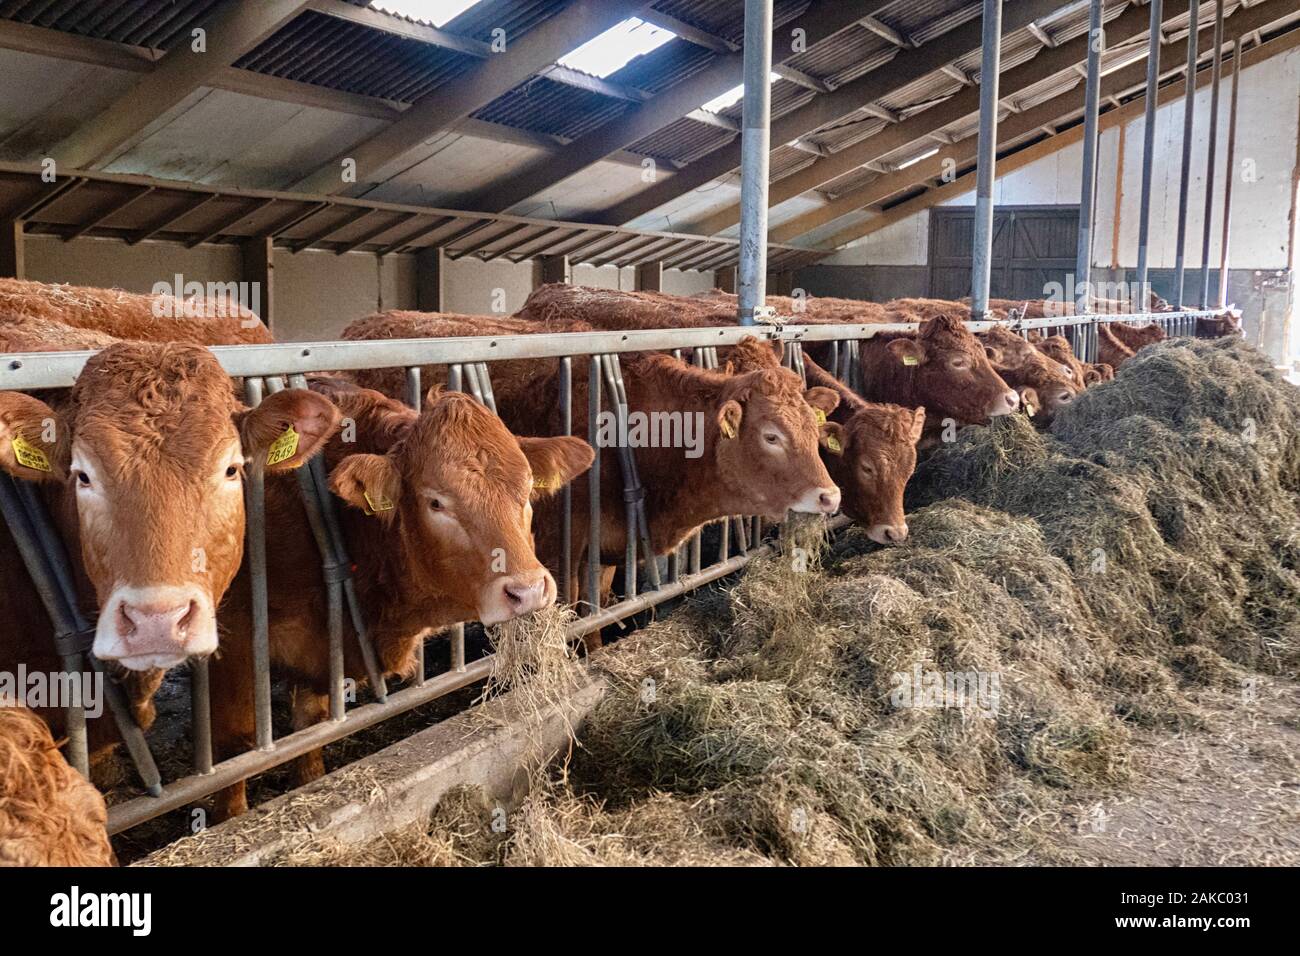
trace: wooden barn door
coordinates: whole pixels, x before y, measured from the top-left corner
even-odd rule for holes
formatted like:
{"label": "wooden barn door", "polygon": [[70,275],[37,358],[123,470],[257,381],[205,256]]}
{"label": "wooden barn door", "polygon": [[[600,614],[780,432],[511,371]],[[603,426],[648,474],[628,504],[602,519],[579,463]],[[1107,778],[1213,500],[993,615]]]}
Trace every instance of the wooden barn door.
{"label": "wooden barn door", "polygon": [[[1048,282],[1065,285],[1068,275],[1074,271],[1078,223],[1078,206],[1054,206],[1001,207],[995,211],[992,253],[991,297],[1014,299],[1043,298]],[[930,210],[928,295],[935,298],[959,299],[970,295],[974,207],[945,207]]]}

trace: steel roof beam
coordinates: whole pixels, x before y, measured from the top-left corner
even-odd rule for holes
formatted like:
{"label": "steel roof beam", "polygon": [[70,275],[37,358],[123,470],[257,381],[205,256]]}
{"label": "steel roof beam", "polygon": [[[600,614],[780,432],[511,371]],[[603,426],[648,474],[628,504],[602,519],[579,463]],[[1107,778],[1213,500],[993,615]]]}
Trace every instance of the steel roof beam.
{"label": "steel roof beam", "polygon": [[458,122],[554,64],[562,56],[647,6],[646,0],[574,0],[563,9],[511,42],[505,52],[488,57],[410,106],[396,122],[363,141],[348,147],[295,185],[298,190],[312,193],[337,194],[348,191],[354,184],[343,180],[343,162],[354,161],[358,186],[383,182],[409,165],[407,157],[434,134]]}
{"label": "steel roof beam", "polygon": [[206,45],[199,51],[188,38],[171,49],[153,70],[139,80],[130,90],[60,142],[51,152],[56,161],[71,168],[91,169],[108,162],[125,149],[154,121],[161,118],[241,56],[251,50],[308,6],[308,0],[262,0],[256,3],[224,3],[215,8],[215,12],[202,23]]}
{"label": "steel roof beam", "polygon": [[[618,118],[573,141],[558,157],[542,159],[509,177],[506,182],[481,191],[466,203],[473,208],[501,212],[569,178],[612,154],[676,122],[709,101],[735,87],[742,79],[743,52],[720,54],[709,65]],[[807,48],[854,25],[859,19],[888,5],[887,0],[815,0],[802,16],[782,27],[780,41],[774,41],[774,63],[791,58],[789,30],[805,30]]]}

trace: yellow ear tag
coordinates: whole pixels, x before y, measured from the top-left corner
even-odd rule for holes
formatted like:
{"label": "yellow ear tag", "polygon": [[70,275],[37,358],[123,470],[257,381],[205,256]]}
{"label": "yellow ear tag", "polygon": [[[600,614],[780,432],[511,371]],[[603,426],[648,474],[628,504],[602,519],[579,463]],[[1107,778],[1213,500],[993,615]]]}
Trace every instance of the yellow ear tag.
{"label": "yellow ear tag", "polygon": [[52,472],[52,467],[46,454],[26,440],[21,434],[12,439],[11,444],[15,456],[19,464],[30,469],[46,472]]}
{"label": "yellow ear tag", "polygon": [[291,425],[286,431],[273,442],[269,449],[266,461],[267,466],[273,466],[290,459],[296,454],[299,445],[300,437]]}
{"label": "yellow ear tag", "polygon": [[813,411],[814,411],[815,418],[818,424],[825,424],[827,420],[827,416],[825,412],[819,408],[814,407]]}
{"label": "yellow ear tag", "polygon": [[910,355],[905,355],[903,358],[903,364],[906,366],[915,366],[919,364],[917,357]]}
{"label": "yellow ear tag", "polygon": [[1035,414],[1035,410],[1032,405],[1026,404],[1025,408],[1027,413],[1029,417],[1033,417]]}
{"label": "yellow ear tag", "polygon": [[363,496],[368,506],[366,514],[371,515],[384,511],[393,510],[394,505],[390,498],[381,495],[377,500],[372,498],[368,492],[363,492]]}
{"label": "yellow ear tag", "polygon": [[553,477],[545,478],[541,478],[535,477],[533,483],[534,490],[553,490],[559,486],[558,478]]}
{"label": "yellow ear tag", "polygon": [[736,432],[733,426],[725,419],[719,424],[722,432],[725,438],[732,439],[736,437]]}
{"label": "yellow ear tag", "polygon": [[828,435],[826,439],[826,445],[829,451],[837,455],[842,454],[842,446],[838,439],[833,435]]}

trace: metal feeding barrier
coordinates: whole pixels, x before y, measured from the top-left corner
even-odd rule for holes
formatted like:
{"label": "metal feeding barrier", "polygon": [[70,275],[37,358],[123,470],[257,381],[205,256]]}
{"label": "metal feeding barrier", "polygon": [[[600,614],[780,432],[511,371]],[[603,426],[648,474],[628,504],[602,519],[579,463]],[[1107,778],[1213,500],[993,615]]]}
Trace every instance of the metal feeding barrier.
{"label": "metal feeding barrier", "polygon": [[[783,343],[783,363],[803,375],[803,343],[829,342],[830,369],[851,388],[861,391],[860,343],[879,334],[915,331],[915,323],[735,326],[716,328],[373,341],[348,341],[212,347],[211,351],[231,376],[243,379],[249,406],[288,385],[304,388],[307,374],[378,368],[405,368],[407,404],[420,410],[422,366],[447,366],[448,388],[466,391],[495,412],[489,364],[506,359],[557,359],[561,434],[572,434],[574,358],[587,358],[588,440],[597,456],[587,476],[593,537],[586,565],[587,599],[569,636],[574,639],[614,624],[733,573],[763,550],[764,523],[757,517],[731,516],[718,520],[718,550],[712,563],[703,564],[701,529],[666,560],[663,572],[653,555],[644,492],[637,473],[634,450],[624,444],[629,410],[619,355],[664,350],[704,368],[718,368],[718,350],[751,335]],[[401,689],[389,690],[370,641],[351,573],[347,544],[321,458],[297,470],[306,515],[319,551],[328,600],[329,720],[276,738],[273,732],[264,481],[261,463],[254,463],[246,475],[246,557],[251,579],[255,749],[213,763],[207,661],[191,662],[191,774],[164,783],[122,689],[106,676],[107,704],[147,794],[110,808],[109,831],[120,832],[488,677],[492,656],[466,662],[464,625],[449,629],[450,666],[443,674],[426,674],[423,640],[417,642],[418,671]],[[70,558],[32,485],[5,477],[0,478],[0,509],[53,626],[55,645],[67,674],[105,671],[89,651],[95,627],[79,613]],[[616,447],[624,489],[627,539],[623,563],[624,594],[620,600],[603,607],[600,600],[601,448],[598,422],[607,398],[619,425]],[[1026,335],[1030,330],[1062,331],[1082,361],[1096,361],[1098,325],[1110,322],[1158,323],[1171,335],[1194,334],[1197,319],[1220,313],[1198,312],[1068,316],[966,323],[973,333],[1001,325]],[[0,359],[0,390],[26,390],[70,387],[92,352],[9,354]],[[358,640],[374,701],[348,706],[344,694],[344,641]],[[561,497],[561,562],[558,592],[568,604],[576,604],[577,581],[572,580],[572,493],[566,484]],[[87,766],[86,719],[79,699],[67,707],[68,758],[84,774]],[[642,568],[648,589],[638,589]]]}

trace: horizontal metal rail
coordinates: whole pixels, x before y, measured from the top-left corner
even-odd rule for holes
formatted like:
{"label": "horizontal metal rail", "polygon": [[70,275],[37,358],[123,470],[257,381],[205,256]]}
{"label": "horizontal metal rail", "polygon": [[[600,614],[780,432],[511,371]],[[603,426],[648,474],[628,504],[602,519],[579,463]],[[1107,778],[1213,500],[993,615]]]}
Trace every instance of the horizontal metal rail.
{"label": "horizontal metal rail", "polygon": [[[781,325],[496,336],[215,346],[209,350],[233,377],[257,377],[380,368],[478,363],[515,359],[546,358],[734,345],[747,335],[782,341],[830,341],[871,338],[880,334],[914,332],[918,323],[804,325],[793,322]],[[93,351],[11,353],[0,356],[0,389],[16,390],[70,387]],[[1067,316],[1034,319],[965,323],[976,334],[1000,326],[1019,330],[1114,322],[1162,322],[1177,318],[1210,318],[1223,313],[1210,310],[1173,313]]]}

